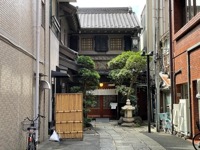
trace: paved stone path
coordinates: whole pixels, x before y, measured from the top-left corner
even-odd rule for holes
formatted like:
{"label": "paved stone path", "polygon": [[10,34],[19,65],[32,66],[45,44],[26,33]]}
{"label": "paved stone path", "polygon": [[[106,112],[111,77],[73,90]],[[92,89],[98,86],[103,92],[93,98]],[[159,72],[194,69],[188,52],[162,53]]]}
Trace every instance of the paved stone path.
{"label": "paved stone path", "polygon": [[93,122],[94,129],[100,136],[100,149],[103,150],[165,150],[165,148],[163,147],[155,141],[150,138],[147,136],[139,132],[142,132],[140,131],[147,132],[147,130],[146,126],[144,127],[122,127],[117,125],[115,120],[115,122],[105,123],[97,123]]}
{"label": "paved stone path", "polygon": [[[184,150],[182,149],[192,150],[193,148],[191,142],[186,141],[175,136],[176,135],[172,135],[165,133],[156,133],[155,129],[151,129],[152,133],[148,133],[148,126],[134,127],[123,127],[118,125],[116,121],[104,121],[103,122],[97,121],[99,122],[93,121],[92,123],[94,128],[91,130],[84,131],[83,141],[66,139],[67,140],[61,140],[61,142],[53,142],[48,140],[44,142],[39,144],[38,150],[69,150],[179,150]],[[159,145],[162,144],[163,146]]]}

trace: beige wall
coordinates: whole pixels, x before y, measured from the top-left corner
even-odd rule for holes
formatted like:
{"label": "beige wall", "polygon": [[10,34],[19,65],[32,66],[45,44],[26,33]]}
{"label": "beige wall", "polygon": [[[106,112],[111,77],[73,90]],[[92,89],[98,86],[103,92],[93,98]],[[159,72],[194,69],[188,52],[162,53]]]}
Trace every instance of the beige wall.
{"label": "beige wall", "polygon": [[[0,60],[0,104],[0,149],[5,150],[21,150],[25,149],[26,132],[22,131],[22,127],[21,123],[24,118],[28,117],[32,118],[34,110],[33,102],[35,99],[35,79],[34,75],[35,71],[35,64],[36,52],[34,44],[35,44],[35,30],[33,14],[33,8],[34,8],[32,0],[11,0],[7,1],[0,1]],[[48,19],[46,22],[46,31],[41,28],[41,40],[40,53],[41,57],[40,62],[40,72],[47,74],[46,80],[49,81],[49,71],[48,67],[49,63],[48,30]],[[40,113],[46,116],[48,108],[49,91],[41,90],[41,108]],[[43,141],[47,136],[47,127],[48,119],[46,119],[44,123],[42,121],[41,132],[40,136]],[[47,5],[49,0],[46,0]],[[48,15],[48,11],[46,14]]]}
{"label": "beige wall", "polygon": [[57,71],[56,70],[56,66],[59,66],[59,42],[58,40],[52,31],[50,33],[50,42],[51,40],[50,45],[50,49],[51,55],[50,53],[51,58],[50,56],[51,62],[51,70]]}

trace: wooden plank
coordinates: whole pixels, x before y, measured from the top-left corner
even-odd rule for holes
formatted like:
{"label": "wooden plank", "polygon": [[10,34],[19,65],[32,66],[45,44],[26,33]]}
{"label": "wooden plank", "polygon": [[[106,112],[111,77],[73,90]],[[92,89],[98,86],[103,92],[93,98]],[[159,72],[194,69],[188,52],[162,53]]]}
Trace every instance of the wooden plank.
{"label": "wooden plank", "polygon": [[58,124],[61,123],[59,124],[66,123],[82,123],[82,121],[59,121],[61,122],[56,122],[56,124]]}
{"label": "wooden plank", "polygon": [[58,93],[60,94],[56,94],[56,111],[55,109],[56,117],[56,131],[62,139],[63,138],[73,138],[83,139],[83,102],[82,93]]}
{"label": "wooden plank", "polygon": [[82,110],[70,110],[68,111],[56,111],[56,113],[65,113],[78,112],[82,112]]}

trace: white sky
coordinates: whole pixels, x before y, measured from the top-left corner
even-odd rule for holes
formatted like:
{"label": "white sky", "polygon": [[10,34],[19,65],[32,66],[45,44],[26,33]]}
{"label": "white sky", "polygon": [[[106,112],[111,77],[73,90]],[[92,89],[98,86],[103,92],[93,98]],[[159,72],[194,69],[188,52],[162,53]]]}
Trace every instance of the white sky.
{"label": "white sky", "polygon": [[77,2],[70,3],[72,4],[72,5],[80,7],[132,7],[133,12],[135,12],[138,17],[139,21],[140,20],[140,16],[144,7],[146,3],[146,0],[77,0]]}

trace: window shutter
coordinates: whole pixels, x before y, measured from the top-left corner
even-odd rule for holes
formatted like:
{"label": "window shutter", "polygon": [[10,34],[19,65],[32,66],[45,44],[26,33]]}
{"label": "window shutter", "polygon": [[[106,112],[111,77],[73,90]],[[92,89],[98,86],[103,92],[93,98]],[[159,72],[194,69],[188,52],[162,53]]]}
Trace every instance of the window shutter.
{"label": "window shutter", "polygon": [[96,36],[95,39],[95,51],[100,52],[104,52],[108,51],[108,37],[106,36]]}
{"label": "window shutter", "polygon": [[78,44],[79,38],[78,36],[71,36],[70,39],[70,48],[78,52],[79,48],[79,42]]}
{"label": "window shutter", "polygon": [[131,45],[132,43],[131,36],[124,36],[124,50],[126,51],[131,50]]}

